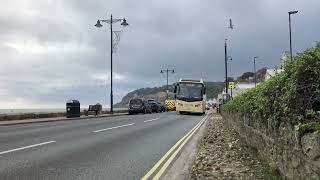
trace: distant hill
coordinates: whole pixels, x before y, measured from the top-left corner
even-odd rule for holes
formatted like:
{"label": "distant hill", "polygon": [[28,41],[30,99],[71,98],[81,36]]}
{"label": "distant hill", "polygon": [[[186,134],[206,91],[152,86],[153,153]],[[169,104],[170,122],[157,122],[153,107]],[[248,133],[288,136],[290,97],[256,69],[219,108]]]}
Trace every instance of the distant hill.
{"label": "distant hill", "polygon": [[[130,92],[122,98],[121,102],[118,103],[113,106],[117,108],[124,107],[126,107],[130,100],[130,99],[134,98],[138,98],[142,97],[146,99],[154,99],[158,101],[163,103],[165,101],[166,97],[166,86],[160,86],[162,87],[145,88],[141,88]],[[205,82],[205,83],[207,90],[207,98],[211,99],[217,97],[218,93],[222,91],[224,84],[223,82]],[[173,94],[174,88],[174,84],[170,84],[172,85],[169,85],[169,98],[172,99],[174,98],[174,92]]]}
{"label": "distant hill", "polygon": [[225,83],[223,82],[205,82],[207,93],[207,99],[217,98],[218,94],[221,93],[221,92],[224,88],[225,87]]}

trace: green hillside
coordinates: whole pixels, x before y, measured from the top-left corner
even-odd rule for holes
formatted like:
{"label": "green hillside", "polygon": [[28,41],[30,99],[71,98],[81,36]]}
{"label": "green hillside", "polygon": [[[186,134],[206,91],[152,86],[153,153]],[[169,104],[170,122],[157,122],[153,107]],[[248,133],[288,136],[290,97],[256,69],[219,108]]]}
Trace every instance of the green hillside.
{"label": "green hillside", "polygon": [[[142,88],[138,89],[128,93],[129,94],[125,95],[119,103],[115,104],[115,107],[126,107],[130,99],[135,98],[142,97],[146,99],[154,99],[160,102],[164,102],[166,98],[166,86],[160,86],[162,87]],[[217,97],[218,93],[222,91],[224,84],[223,82],[205,82],[205,84],[207,88],[207,98],[211,99]],[[169,85],[169,98],[173,99],[174,97],[173,90],[174,92],[174,84],[170,84],[172,85]]]}

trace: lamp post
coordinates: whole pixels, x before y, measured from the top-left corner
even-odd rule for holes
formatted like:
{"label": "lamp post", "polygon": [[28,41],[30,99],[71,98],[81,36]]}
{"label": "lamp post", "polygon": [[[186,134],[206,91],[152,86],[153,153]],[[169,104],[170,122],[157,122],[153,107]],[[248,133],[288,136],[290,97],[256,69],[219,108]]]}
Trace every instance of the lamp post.
{"label": "lamp post", "polygon": [[298,13],[298,11],[290,11],[289,13],[288,11],[289,19],[289,29],[290,43],[290,56],[291,62],[293,57],[292,52],[292,42],[291,27],[291,15],[294,14]]}
{"label": "lamp post", "polygon": [[[232,57],[230,56],[228,56],[227,49],[227,40],[229,39],[225,39],[224,49],[225,51],[225,86],[226,94],[228,94],[228,62],[226,61],[231,60],[232,60]],[[232,30],[233,30],[234,26],[232,23],[232,19],[229,19],[229,26],[228,28]]]}
{"label": "lamp post", "polygon": [[106,20],[98,20],[96,24],[94,25],[98,28],[101,28],[102,26],[101,22],[107,23],[110,24],[110,30],[111,40],[110,49],[111,53],[110,57],[111,65],[110,63],[111,69],[111,82],[110,87],[111,85],[110,96],[110,112],[113,113],[113,32],[112,27],[113,23],[119,22],[122,21],[121,25],[124,26],[124,27],[129,25],[126,21],[126,19],[125,18],[121,19],[114,19],[112,15],[111,15],[110,19]]}
{"label": "lamp post", "polygon": [[224,50],[225,48],[225,84],[226,94],[228,94],[228,73],[227,62],[228,58],[227,51],[227,39],[225,39]]}
{"label": "lamp post", "polygon": [[162,73],[166,72],[166,75],[167,81],[166,87],[167,91],[166,89],[167,100],[168,98],[168,90],[169,92],[168,85],[168,80],[169,72],[170,72],[174,73],[174,69],[170,70],[168,69],[164,69],[166,70],[161,70],[160,73],[164,74]]}
{"label": "lamp post", "polygon": [[257,83],[256,72],[256,59],[259,57],[255,56],[254,59],[254,76],[255,88]]}
{"label": "lamp post", "polygon": [[[227,56],[227,61],[228,59],[227,63],[228,65],[228,61],[232,61],[232,57],[231,56]],[[228,83],[228,88],[227,86],[228,90],[230,88],[230,95],[232,98],[232,89],[229,87],[229,81]],[[229,72],[231,72],[230,67],[229,68]]]}

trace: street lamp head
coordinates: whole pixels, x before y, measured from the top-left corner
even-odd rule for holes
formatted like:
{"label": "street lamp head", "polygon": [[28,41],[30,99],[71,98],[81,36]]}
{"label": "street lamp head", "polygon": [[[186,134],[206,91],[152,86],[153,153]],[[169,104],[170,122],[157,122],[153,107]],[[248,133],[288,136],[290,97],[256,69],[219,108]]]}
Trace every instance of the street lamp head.
{"label": "street lamp head", "polygon": [[173,68],[172,73],[174,73],[174,69]]}
{"label": "street lamp head", "polygon": [[298,11],[289,11],[288,13],[289,15],[298,13]]}
{"label": "street lamp head", "polygon": [[160,73],[163,73],[163,70],[161,70]]}
{"label": "street lamp head", "polygon": [[129,25],[126,21],[126,19],[124,18],[121,24],[123,27],[124,25],[124,27]]}
{"label": "street lamp head", "polygon": [[102,27],[102,23],[101,25],[100,20],[99,19],[95,25],[95,26],[99,28]]}

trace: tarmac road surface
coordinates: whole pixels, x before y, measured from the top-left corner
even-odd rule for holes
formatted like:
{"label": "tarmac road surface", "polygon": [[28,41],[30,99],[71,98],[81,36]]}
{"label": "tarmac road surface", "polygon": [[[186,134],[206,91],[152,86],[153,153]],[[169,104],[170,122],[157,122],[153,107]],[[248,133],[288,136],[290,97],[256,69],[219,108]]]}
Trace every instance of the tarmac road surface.
{"label": "tarmac road surface", "polygon": [[7,126],[0,126],[0,180],[41,180],[46,179],[51,180],[64,179],[68,180],[111,179],[119,180],[124,179],[139,179],[145,175],[154,165],[175,143],[192,129],[204,116],[194,115],[179,115],[175,112],[167,112],[154,114],[108,117],[84,120],[80,120],[27,124]]}

